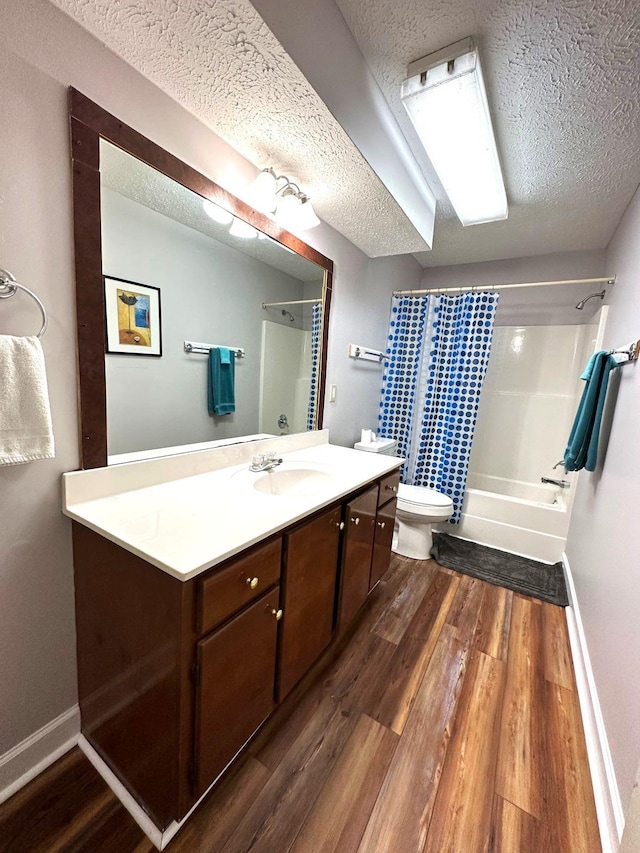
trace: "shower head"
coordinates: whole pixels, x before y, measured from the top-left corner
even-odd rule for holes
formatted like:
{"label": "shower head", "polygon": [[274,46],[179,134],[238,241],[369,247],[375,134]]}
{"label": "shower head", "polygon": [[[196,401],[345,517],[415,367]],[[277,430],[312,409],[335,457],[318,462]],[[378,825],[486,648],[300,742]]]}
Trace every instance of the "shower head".
{"label": "shower head", "polygon": [[578,302],[575,306],[575,309],[582,310],[587,301],[593,298],[599,297],[602,301],[606,294],[606,289],[601,290],[603,291],[597,293],[591,294]]}
{"label": "shower head", "polygon": [[281,311],[282,317],[287,316],[290,322],[294,322],[296,320],[295,319],[294,315],[290,312],[283,309]]}

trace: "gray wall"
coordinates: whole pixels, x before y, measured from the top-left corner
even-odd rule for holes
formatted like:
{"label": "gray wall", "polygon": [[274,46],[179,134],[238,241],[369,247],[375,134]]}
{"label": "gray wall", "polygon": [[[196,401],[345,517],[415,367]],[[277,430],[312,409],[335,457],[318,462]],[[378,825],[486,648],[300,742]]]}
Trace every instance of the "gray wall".
{"label": "gray wall", "polygon": [[[626,365],[613,373],[604,418],[604,453],[596,472],[580,474],[568,539],[567,553],[573,574],[591,660],[623,806],[627,808],[640,758],[640,526],[638,522],[638,502],[640,498],[640,453],[638,449],[638,424],[640,420],[640,402],[638,365]],[[611,242],[607,254],[607,267],[617,274],[617,282],[612,291],[603,347],[611,348],[640,338],[640,192],[636,192]]]}
{"label": "gray wall", "polygon": [[[72,221],[67,102],[67,86],[72,85],[129,124],[233,192],[251,182],[257,169],[168,97],[45,0],[0,0],[0,116],[0,262],[43,299],[51,322],[42,342],[47,366],[57,452],[56,459],[0,469],[0,650],[1,717],[0,756],[66,710],[76,701],[74,613],[70,522],[60,514],[60,473],[78,468],[78,439]],[[337,402],[326,407],[332,442],[353,443],[363,423],[375,423],[380,370],[363,375],[346,355],[346,344],[351,337],[369,346],[383,346],[388,313],[388,291],[402,281],[412,287],[421,271],[413,259],[372,261],[326,225],[309,232],[308,241],[335,261],[328,381],[338,384]],[[0,306],[0,334],[33,334],[38,328],[38,312],[24,299],[17,297]]]}
{"label": "gray wall", "polygon": [[[261,323],[265,319],[288,324],[279,313],[262,310],[262,302],[303,299],[304,285],[289,275],[114,192],[103,189],[103,269],[112,276],[161,288],[162,358],[117,354],[107,356],[109,454],[115,454],[258,433],[258,413],[261,352]],[[207,356],[184,353],[184,340],[244,347],[246,356],[235,363],[236,412],[220,417],[208,415],[206,390]],[[320,293],[322,283],[316,283],[315,293]]]}

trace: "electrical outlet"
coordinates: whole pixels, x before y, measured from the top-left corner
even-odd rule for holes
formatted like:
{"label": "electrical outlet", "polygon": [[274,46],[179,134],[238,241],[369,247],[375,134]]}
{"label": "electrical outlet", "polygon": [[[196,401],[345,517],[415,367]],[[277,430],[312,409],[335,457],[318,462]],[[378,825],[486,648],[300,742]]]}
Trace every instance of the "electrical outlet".
{"label": "electrical outlet", "polygon": [[336,400],[337,387],[335,384],[331,384],[329,387],[329,402],[334,403]]}

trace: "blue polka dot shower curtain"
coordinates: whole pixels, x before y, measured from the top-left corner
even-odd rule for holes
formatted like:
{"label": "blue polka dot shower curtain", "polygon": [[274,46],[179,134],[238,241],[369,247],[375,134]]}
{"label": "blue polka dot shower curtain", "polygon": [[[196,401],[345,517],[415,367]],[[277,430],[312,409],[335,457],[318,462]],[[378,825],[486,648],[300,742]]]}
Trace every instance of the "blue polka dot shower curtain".
{"label": "blue polka dot shower curtain", "polygon": [[307,413],[307,429],[311,430],[315,429],[315,417],[317,393],[317,382],[319,351],[320,335],[322,315],[322,303],[316,303],[312,309],[311,346],[311,371],[310,392]]}
{"label": "blue polka dot shower curtain", "polygon": [[433,487],[452,498],[454,510],[450,522],[456,524],[460,517],[481,390],[490,355],[495,315],[499,294],[492,292],[470,292],[453,295],[394,296],[392,302],[386,365],[383,377],[378,428],[381,436],[397,439],[398,454],[407,458],[400,475],[403,483]]}

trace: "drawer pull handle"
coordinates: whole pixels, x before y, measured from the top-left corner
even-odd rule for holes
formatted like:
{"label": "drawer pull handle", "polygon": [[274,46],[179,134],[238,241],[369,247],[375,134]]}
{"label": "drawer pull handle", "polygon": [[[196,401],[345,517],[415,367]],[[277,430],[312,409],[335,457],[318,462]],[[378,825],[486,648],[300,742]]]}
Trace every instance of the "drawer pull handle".
{"label": "drawer pull handle", "polygon": [[345,525],[343,521],[341,521],[336,523],[336,527],[340,530],[344,530]]}
{"label": "drawer pull handle", "polygon": [[378,526],[382,529],[384,528],[386,523],[384,522],[377,522]]}
{"label": "drawer pull handle", "polygon": [[397,491],[397,486],[387,485],[386,484],[385,489],[390,491],[395,492]]}
{"label": "drawer pull handle", "polygon": [[274,617],[275,617],[276,621],[280,621],[282,619],[283,613],[282,609],[272,609],[271,612]]}
{"label": "drawer pull handle", "polygon": [[252,590],[257,588],[257,587],[259,583],[259,578],[257,577],[247,577],[246,580],[246,585],[250,587]]}
{"label": "drawer pull handle", "polygon": [[360,518],[358,517],[351,517],[351,521],[357,525],[359,524],[360,520]]}

